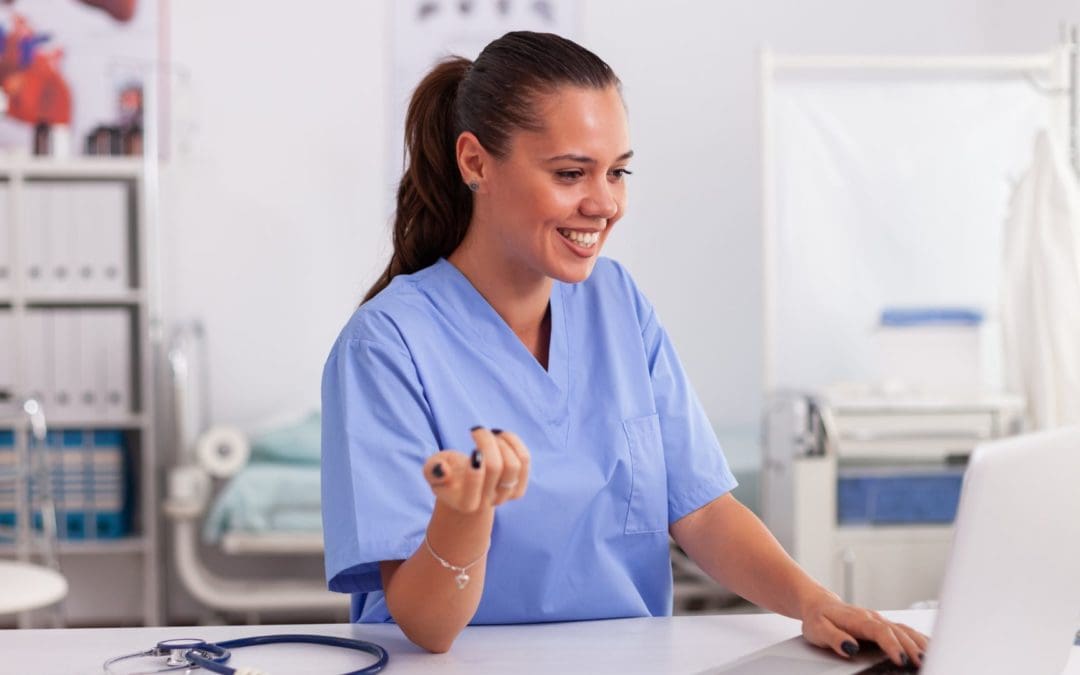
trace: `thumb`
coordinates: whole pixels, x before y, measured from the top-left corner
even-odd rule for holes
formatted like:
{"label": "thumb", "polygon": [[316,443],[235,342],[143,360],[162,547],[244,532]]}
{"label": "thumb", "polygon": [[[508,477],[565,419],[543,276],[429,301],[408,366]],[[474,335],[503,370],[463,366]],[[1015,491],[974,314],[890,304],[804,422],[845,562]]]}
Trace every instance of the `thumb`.
{"label": "thumb", "polygon": [[811,623],[804,623],[803,633],[808,642],[817,646],[831,649],[842,657],[852,657],[859,652],[858,642],[849,634],[839,628],[828,619],[823,617],[819,617]]}
{"label": "thumb", "polygon": [[460,479],[462,464],[461,453],[449,450],[444,450],[430,456],[426,461],[423,468],[423,475],[433,489],[448,487],[456,482],[455,478]]}

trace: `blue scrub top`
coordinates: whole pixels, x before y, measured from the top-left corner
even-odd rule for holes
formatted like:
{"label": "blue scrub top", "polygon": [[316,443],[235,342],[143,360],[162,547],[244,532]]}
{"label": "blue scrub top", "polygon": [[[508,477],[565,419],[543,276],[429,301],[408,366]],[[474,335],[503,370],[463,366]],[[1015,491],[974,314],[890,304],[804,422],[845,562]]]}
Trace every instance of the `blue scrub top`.
{"label": "blue scrub top", "polygon": [[326,572],[331,590],[353,593],[353,621],[392,622],[381,587],[379,561],[408,558],[422,545],[435,500],[421,470],[426,458],[443,448],[472,452],[472,426],[508,429],[518,434],[531,452],[532,468],[526,496],[496,508],[484,590],[472,624],[520,623],[669,615],[673,604],[668,525],[730,491],[736,485],[714,433],[664,329],[625,269],[611,259],[600,258],[588,280],[575,284],[554,283],[550,300],[551,334],[547,371],[459,270],[444,259],[414,274],[395,277],[387,288],[356,311],[335,342],[325,366],[322,385],[322,498]]}

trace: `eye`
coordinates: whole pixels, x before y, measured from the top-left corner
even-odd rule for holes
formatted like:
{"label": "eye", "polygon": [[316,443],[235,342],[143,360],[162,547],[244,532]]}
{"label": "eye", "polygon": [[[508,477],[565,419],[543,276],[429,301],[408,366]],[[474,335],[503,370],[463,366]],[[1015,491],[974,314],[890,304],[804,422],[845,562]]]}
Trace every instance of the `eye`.
{"label": "eye", "polygon": [[578,169],[570,169],[566,170],[560,170],[555,172],[556,176],[565,181],[573,181],[579,179],[584,175],[582,171]]}
{"label": "eye", "polygon": [[634,173],[625,168],[614,169],[610,174],[615,180],[621,180],[625,177],[633,174]]}

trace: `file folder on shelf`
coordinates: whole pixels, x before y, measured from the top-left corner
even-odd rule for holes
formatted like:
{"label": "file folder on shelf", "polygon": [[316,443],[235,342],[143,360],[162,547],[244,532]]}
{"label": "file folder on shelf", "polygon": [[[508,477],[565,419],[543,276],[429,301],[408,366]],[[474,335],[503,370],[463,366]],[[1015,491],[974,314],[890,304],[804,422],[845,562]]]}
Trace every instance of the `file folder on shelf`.
{"label": "file folder on shelf", "polygon": [[28,395],[42,400],[51,419],[60,422],[91,419],[124,420],[132,414],[133,383],[131,358],[132,350],[132,313],[124,308],[40,309],[27,311],[23,339],[23,349]]}
{"label": "file folder on shelf", "polygon": [[72,227],[72,219],[75,209],[71,199],[73,186],[65,183],[51,184],[47,194],[48,203],[44,206],[45,218],[39,225],[46,230],[45,238],[49,246],[45,258],[45,273],[47,277],[44,290],[55,295],[64,295],[73,289],[72,266],[76,252],[73,246]]}
{"label": "file folder on shelf", "polygon": [[58,309],[53,311],[53,341],[51,347],[54,377],[53,387],[45,408],[49,416],[55,419],[75,419],[88,417],[93,411],[84,406],[79,391],[81,384],[81,351],[79,344],[84,338],[81,329],[81,322],[78,310]]}
{"label": "file folder on shelf", "polygon": [[100,337],[104,341],[105,387],[103,396],[105,414],[112,419],[120,419],[132,414],[132,388],[133,382],[131,366],[132,343],[131,336],[132,313],[124,309],[108,309],[100,311],[101,328]]}
{"label": "file folder on shelf", "polygon": [[23,269],[27,292],[33,295],[105,295],[125,292],[130,288],[130,223],[128,183],[120,181],[77,182],[28,182],[24,187],[20,220]]}
{"label": "file folder on shelf", "polygon": [[15,350],[13,317],[9,309],[0,309],[0,417],[12,417],[15,412],[15,395],[14,391],[15,383]]}
{"label": "file folder on shelf", "polygon": [[78,292],[99,294],[120,293],[130,288],[128,186],[120,181],[82,184],[75,194],[79,205],[75,237],[80,243],[81,258],[78,262],[80,285]]}
{"label": "file folder on shelf", "polygon": [[53,184],[33,182],[24,184],[22,194],[19,240],[21,247],[21,265],[25,291],[30,294],[42,294],[50,291],[51,276],[48,272],[50,260],[51,243],[48,238],[51,230],[47,225],[51,218],[50,210]]}
{"label": "file folder on shelf", "polygon": [[53,400],[54,379],[53,370],[53,313],[48,310],[31,310],[24,315],[21,351],[24,367],[23,373],[25,378],[22,395],[35,398],[43,403]]}
{"label": "file folder on shelf", "polygon": [[11,241],[13,219],[11,209],[11,202],[9,196],[9,189],[6,184],[0,183],[0,300],[6,299],[10,296],[13,289],[11,267],[13,260]]}

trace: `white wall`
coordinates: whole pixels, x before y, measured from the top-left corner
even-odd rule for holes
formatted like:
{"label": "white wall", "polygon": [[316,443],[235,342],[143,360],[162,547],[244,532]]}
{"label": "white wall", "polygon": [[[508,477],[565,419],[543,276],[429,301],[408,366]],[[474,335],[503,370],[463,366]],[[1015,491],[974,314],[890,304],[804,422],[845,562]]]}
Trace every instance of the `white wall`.
{"label": "white wall", "polygon": [[[174,88],[175,151],[163,175],[163,275],[167,318],[203,318],[210,335],[215,421],[250,425],[262,417],[317,404],[320,370],[331,341],[386,260],[389,230],[383,216],[395,177],[386,175],[382,144],[388,83],[387,6],[380,2],[284,2],[187,0],[172,3],[172,53],[190,81]],[[757,424],[760,401],[761,313],[757,48],[764,43],[786,52],[958,53],[1044,50],[1057,41],[1060,18],[1080,21],[1080,8],[1074,0],[913,0],[902,4],[853,0],[762,0],[752,3],[699,1],[587,0],[582,41],[613,65],[625,83],[635,156],[629,211],[607,253],[626,262],[657,306],[676,343],[714,425],[721,429],[751,429]]]}
{"label": "white wall", "polygon": [[383,128],[386,69],[382,3],[356,3],[319,0],[299,4],[286,2],[185,0],[172,3],[171,41],[174,64],[172,155],[164,165],[162,179],[162,276],[164,313],[169,320],[199,318],[206,324],[210,350],[214,422],[247,425],[268,415],[318,406],[321,365],[336,334],[358,301],[385,247]]}

